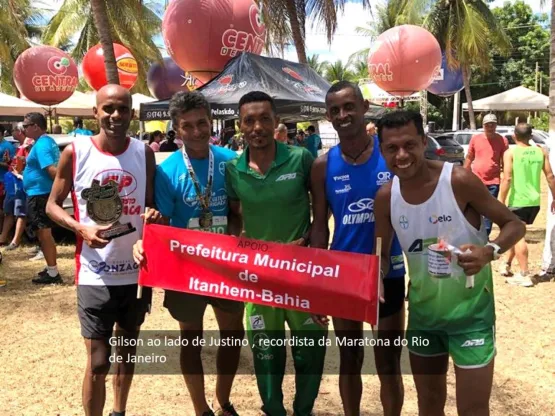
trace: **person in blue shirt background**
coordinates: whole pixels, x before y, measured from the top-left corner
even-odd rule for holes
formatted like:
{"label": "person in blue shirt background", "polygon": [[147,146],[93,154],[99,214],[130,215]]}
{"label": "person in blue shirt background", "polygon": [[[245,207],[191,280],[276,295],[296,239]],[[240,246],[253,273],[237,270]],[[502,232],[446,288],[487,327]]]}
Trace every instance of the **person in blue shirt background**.
{"label": "person in blue shirt background", "polygon": [[75,117],[73,122],[74,128],[74,130],[70,132],[70,135],[75,136],[73,137],[80,136],[93,136],[93,132],[87,129],[83,129],[83,120],[79,117]]}
{"label": "person in blue shirt background", "polygon": [[315,159],[318,157],[318,151],[321,147],[321,140],[320,136],[316,133],[315,127],[311,125],[307,129],[308,135],[309,136],[305,139],[307,151],[308,149]]}
{"label": "person in blue shirt background", "polygon": [[55,224],[46,213],[46,205],[55,177],[60,156],[60,152],[57,144],[50,136],[46,135],[47,123],[46,118],[41,113],[33,112],[25,115],[23,126],[26,137],[34,139],[35,143],[28,156],[23,174],[23,186],[28,197],[27,202],[27,215],[28,223],[33,231],[35,231],[47,264],[47,268],[38,273],[38,277],[31,281],[36,284],[54,284],[64,283],[58,271],[56,259],[57,255],[56,245],[51,231]]}
{"label": "person in blue shirt background", "polygon": [[[155,203],[165,222],[174,227],[224,234],[240,235],[242,228],[241,217],[229,212],[225,185],[225,166],[227,161],[238,156],[231,150],[210,144],[211,129],[210,106],[202,94],[195,92],[179,92],[172,97],[169,108],[172,124],[184,144],[181,150],[173,153],[157,167],[155,179]],[[215,414],[206,400],[201,353],[201,349],[193,346],[192,340],[203,337],[203,317],[207,306],[212,305],[220,330],[223,338],[228,337],[243,339],[244,335],[243,317],[245,304],[235,301],[166,290],[163,304],[179,323],[182,338],[189,340],[188,345],[181,348],[182,371],[197,415],[208,416],[220,415],[238,416],[230,400],[233,379],[238,367],[241,350],[240,346],[219,347],[217,354],[217,370],[216,396],[218,408]],[[135,261],[140,264],[146,260],[140,239],[134,247]],[[212,189],[207,193],[208,178],[211,174],[213,178]],[[199,186],[200,196],[195,186],[195,178]]]}
{"label": "person in blue shirt background", "polygon": [[4,176],[8,171],[9,166],[11,161],[15,155],[15,147],[9,142],[4,138],[4,127],[0,125],[0,222],[5,214],[2,209],[5,197]]}

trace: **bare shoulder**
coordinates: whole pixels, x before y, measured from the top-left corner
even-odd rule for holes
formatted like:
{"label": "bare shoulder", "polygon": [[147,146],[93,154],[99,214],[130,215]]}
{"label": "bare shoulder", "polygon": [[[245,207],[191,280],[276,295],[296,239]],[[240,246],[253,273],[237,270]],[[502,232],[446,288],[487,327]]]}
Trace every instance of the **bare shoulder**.
{"label": "bare shoulder", "polygon": [[454,166],[453,168],[451,181],[454,191],[458,194],[459,192],[470,193],[474,192],[481,189],[485,188],[482,182],[473,172],[468,169],[464,168],[460,166]]}
{"label": "bare shoulder", "polygon": [[386,203],[388,207],[391,199],[392,187],[393,179],[380,187],[376,194],[375,201],[376,204],[379,203],[383,204]]}
{"label": "bare shoulder", "polygon": [[143,143],[145,147],[145,153],[149,155],[154,155],[154,151],[153,150],[148,144],[144,143]]}
{"label": "bare shoulder", "polygon": [[312,175],[317,175],[317,177],[321,178],[325,178],[327,163],[328,158],[328,154],[326,153],[321,155],[317,158],[316,159],[312,165]]}

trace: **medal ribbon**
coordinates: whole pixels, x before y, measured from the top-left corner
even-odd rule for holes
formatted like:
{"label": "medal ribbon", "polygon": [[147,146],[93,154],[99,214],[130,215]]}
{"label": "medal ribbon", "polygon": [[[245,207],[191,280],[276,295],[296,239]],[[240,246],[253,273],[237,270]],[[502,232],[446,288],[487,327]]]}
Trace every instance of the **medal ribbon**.
{"label": "medal ribbon", "polygon": [[184,145],[182,150],[184,162],[193,183],[197,195],[197,199],[202,207],[203,211],[208,212],[210,211],[211,190],[212,190],[214,174],[214,157],[213,153],[211,149],[209,149],[209,166],[207,184],[204,195],[203,195],[202,191],[201,186],[194,171],[193,167],[189,158],[185,150],[185,146]]}

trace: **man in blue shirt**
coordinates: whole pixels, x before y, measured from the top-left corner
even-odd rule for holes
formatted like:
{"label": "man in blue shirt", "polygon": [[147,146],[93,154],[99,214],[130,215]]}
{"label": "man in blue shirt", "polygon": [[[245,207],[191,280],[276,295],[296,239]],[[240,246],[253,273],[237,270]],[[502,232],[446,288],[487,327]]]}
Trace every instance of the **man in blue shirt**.
{"label": "man in blue shirt", "polygon": [[[157,208],[170,226],[239,236],[242,230],[242,218],[228,210],[227,194],[225,190],[225,163],[237,156],[234,151],[209,144],[212,123],[210,105],[199,92],[178,92],[170,101],[169,110],[173,125],[184,144],[181,150],[174,153],[158,166],[155,179],[155,200]],[[220,408],[214,413],[206,400],[201,354],[201,348],[193,345],[194,338],[203,338],[203,318],[206,307],[212,305],[223,338],[229,337],[244,339],[243,315],[244,303],[235,301],[166,290],[164,304],[174,319],[179,322],[182,338],[189,340],[188,345],[181,348],[181,368],[192,400],[196,415],[209,416],[234,416],[238,414],[229,400],[234,377],[238,368],[241,346],[219,346],[217,356],[217,370],[216,397]],[[146,261],[141,240],[134,247],[134,256],[137,264]]]}
{"label": "man in blue shirt", "polygon": [[[8,171],[9,166],[12,159],[15,155],[15,147],[9,142],[4,138],[4,129],[2,126],[0,134],[0,221],[3,217],[4,213],[2,209],[4,201],[5,195],[4,176]],[[0,242],[0,244],[4,244],[7,242]]]}
{"label": "man in blue shirt", "polygon": [[308,135],[309,136],[305,139],[307,151],[308,149],[315,159],[318,157],[318,149],[320,148],[321,140],[320,136],[316,133],[315,127],[311,125],[307,129]]}
{"label": "man in blue shirt", "polygon": [[56,173],[60,154],[58,146],[54,140],[46,134],[47,124],[46,118],[40,113],[33,112],[25,115],[23,125],[26,137],[34,139],[35,143],[28,156],[26,166],[23,172],[23,186],[28,197],[27,204],[27,214],[28,224],[36,233],[47,264],[47,268],[38,273],[38,277],[32,280],[34,284],[42,284],[63,283],[62,279],[58,271],[56,259],[57,255],[56,246],[51,230],[56,224],[46,215],[46,206]]}
{"label": "man in blue shirt", "polygon": [[79,117],[75,117],[74,120],[73,124],[74,126],[74,130],[69,134],[75,136],[73,137],[80,136],[93,136],[93,132],[87,129],[83,129],[83,120]]}

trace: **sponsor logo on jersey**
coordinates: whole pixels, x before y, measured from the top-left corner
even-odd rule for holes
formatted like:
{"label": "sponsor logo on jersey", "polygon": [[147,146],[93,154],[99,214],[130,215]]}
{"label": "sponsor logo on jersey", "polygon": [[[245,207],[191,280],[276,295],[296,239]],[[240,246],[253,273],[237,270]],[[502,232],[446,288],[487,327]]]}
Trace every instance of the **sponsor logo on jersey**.
{"label": "sponsor logo on jersey", "polygon": [[407,217],[403,215],[399,217],[399,224],[401,228],[405,230],[409,228],[409,222]]}
{"label": "sponsor logo on jersey", "polygon": [[138,272],[139,267],[134,261],[118,262],[112,262],[108,263],[103,261],[99,262],[93,260],[88,263],[88,268],[93,272],[100,275],[109,275],[128,274],[131,272]]}
{"label": "sponsor logo on jersey", "polygon": [[225,173],[225,169],[226,163],[227,162],[223,161],[219,163],[219,171],[221,175],[224,175]]}
{"label": "sponsor logo on jersey", "polygon": [[346,184],[343,188],[339,189],[336,189],[335,192],[336,194],[340,194],[347,193],[352,189],[350,185]]}
{"label": "sponsor logo on jersey", "polygon": [[270,347],[270,341],[269,337],[266,333],[262,332],[255,334],[253,338],[253,348],[256,348],[260,350],[265,351],[269,349]]}
{"label": "sponsor logo on jersey", "polygon": [[373,210],[374,204],[374,200],[370,198],[363,198],[348,205],[348,210],[350,213],[343,216],[342,222],[344,225],[357,224],[370,223],[375,221]]}
{"label": "sponsor logo on jersey", "polygon": [[350,180],[350,176],[347,174],[339,176],[334,176],[333,179],[335,181],[348,181]]}
{"label": "sponsor logo on jersey", "polygon": [[431,224],[444,223],[450,222],[452,221],[452,217],[447,215],[443,215],[437,216],[438,215],[433,215],[429,217],[429,221]]}
{"label": "sponsor logo on jersey", "polygon": [[483,346],[485,342],[484,338],[480,339],[467,340],[460,346],[463,347],[472,347]]}
{"label": "sponsor logo on jersey", "polygon": [[379,186],[381,186],[385,184],[391,180],[391,173],[387,171],[383,172],[379,172],[377,175],[377,179],[376,184]]}
{"label": "sponsor logo on jersey", "polygon": [[283,174],[276,179],[275,182],[282,181],[286,181],[291,180],[296,178],[297,174],[296,172],[293,173]]}
{"label": "sponsor logo on jersey", "polygon": [[251,329],[254,330],[261,330],[265,329],[265,324],[264,317],[261,315],[251,315],[250,318]]}

